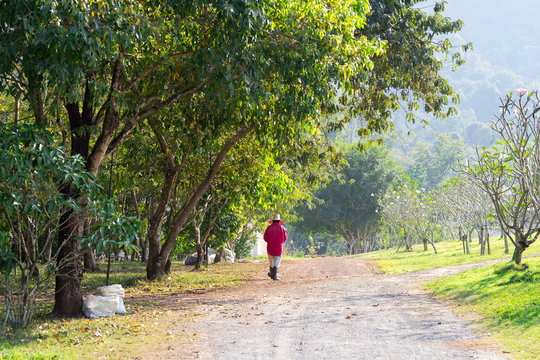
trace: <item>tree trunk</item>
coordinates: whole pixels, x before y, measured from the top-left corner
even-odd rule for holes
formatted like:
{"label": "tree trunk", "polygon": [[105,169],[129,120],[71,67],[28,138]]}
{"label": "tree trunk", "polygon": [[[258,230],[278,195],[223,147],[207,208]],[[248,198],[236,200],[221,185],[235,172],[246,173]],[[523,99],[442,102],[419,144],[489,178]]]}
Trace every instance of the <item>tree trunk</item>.
{"label": "tree trunk", "polygon": [[[59,250],[57,263],[58,269],[56,277],[55,300],[53,314],[60,316],[79,316],[82,312],[82,303],[81,284],[83,272],[80,249],[81,249],[81,242],[80,238],[84,233],[84,218],[81,213],[75,213],[70,210],[63,214],[60,219],[59,242],[60,249]],[[71,194],[70,194],[72,198],[77,198]]]}
{"label": "tree trunk", "polygon": [[[84,260],[83,265],[84,263],[83,268],[85,272],[95,273],[100,271],[100,269],[95,259],[95,253],[93,249],[87,248],[88,249],[84,249],[83,254]],[[85,235],[88,235],[90,232],[90,222],[88,218],[85,221]]]}
{"label": "tree trunk", "polygon": [[86,249],[83,251],[84,261],[84,271],[86,272],[93,273],[101,271],[95,259],[95,257],[93,249]]}
{"label": "tree trunk", "polygon": [[408,251],[412,250],[412,246],[410,245],[408,241],[409,239],[408,234],[405,228],[403,228],[404,236],[404,240],[406,251]]}
{"label": "tree trunk", "polygon": [[489,256],[491,254],[490,243],[490,238],[489,229],[486,225],[485,236],[485,243],[487,246],[487,250]]}
{"label": "tree trunk", "polygon": [[43,255],[44,259],[43,258],[44,263],[49,263],[51,262],[52,252],[53,239],[50,237],[52,236],[50,227],[45,230],[45,238],[46,240],[43,251]]}
{"label": "tree trunk", "polygon": [[[83,204],[77,214],[69,210],[61,216],[59,227],[58,244],[60,248],[57,259],[58,271],[56,278],[55,302],[53,313],[59,316],[78,316],[82,311],[82,303],[81,284],[83,271],[81,255],[81,237],[85,235],[87,218],[87,204]],[[70,123],[71,139],[71,155],[81,155],[86,161],[89,153],[90,133],[85,127],[91,124],[91,116],[87,101],[90,96],[87,86],[82,115],[79,111],[79,103],[70,103],[65,105]],[[79,194],[72,185],[66,185],[60,191],[68,198],[79,200]]]}
{"label": "tree trunk", "polygon": [[20,107],[20,95],[16,95],[15,98],[15,102],[14,107],[15,105],[14,112],[14,125],[17,126],[18,126],[19,121]]}
{"label": "tree trunk", "polygon": [[433,238],[431,242],[430,240],[430,244],[431,244],[435,254],[436,254],[438,253],[436,248],[435,245],[435,241]]}
{"label": "tree trunk", "polygon": [[[141,250],[141,263],[146,264],[148,257],[149,251],[149,247],[147,234],[146,233],[143,237],[143,232],[141,232],[140,244]],[[148,210],[148,214],[151,214],[151,210],[153,207],[153,197],[149,197],[151,198],[146,200],[146,207]],[[148,218],[148,224],[150,224],[150,222],[151,216],[149,220]],[[148,233],[148,226],[146,230]]]}
{"label": "tree trunk", "polygon": [[458,235],[459,235],[459,239],[462,243],[462,247],[463,247],[464,254],[467,254],[464,238],[462,236],[462,230],[460,225]]}
{"label": "tree trunk", "polygon": [[515,247],[512,259],[513,260],[515,264],[519,265],[521,264],[522,256],[523,253],[525,249],[526,248],[522,246],[521,243],[518,242]]}
{"label": "tree trunk", "polygon": [[162,276],[169,253],[165,258],[160,254],[161,240],[160,230],[163,222],[169,200],[171,196],[172,190],[177,178],[179,168],[177,167],[172,168],[168,167],[165,174],[165,178],[160,199],[158,206],[149,221],[146,237],[149,252],[146,270],[148,280],[155,280]]}
{"label": "tree trunk", "polygon": [[166,262],[164,270],[164,274],[170,274],[171,270],[172,263],[169,257]]}
{"label": "tree trunk", "polygon": [[506,234],[501,228],[501,232],[503,236],[505,249],[505,254],[509,254],[509,248],[508,239]]}
{"label": "tree trunk", "polygon": [[480,250],[482,256],[485,255],[485,249],[484,232],[484,228],[483,226],[479,228],[478,234],[479,242],[481,248],[481,252]]}
{"label": "tree trunk", "polygon": [[203,245],[201,242],[200,225],[195,225],[194,228],[196,244],[197,258],[194,270],[198,270],[202,267],[201,266],[204,256],[204,250]]}
{"label": "tree trunk", "polygon": [[214,263],[218,263],[221,262],[222,258],[222,253],[224,253],[224,248],[221,248],[216,251],[216,255],[214,259]]}
{"label": "tree trunk", "polygon": [[[234,135],[230,137],[226,143],[225,143],[216,157],[205,178],[192,195],[183,205],[180,212],[175,215],[168,232],[166,241],[160,249],[160,240],[156,242],[155,238],[149,238],[149,246],[150,250],[147,267],[147,280],[153,280],[162,276],[164,268],[165,262],[168,258],[175,244],[180,233],[184,227],[189,216],[193,211],[199,201],[210,186],[227,154],[234,145],[238,141],[244,137],[252,131],[255,127],[248,127],[240,130]],[[154,243],[150,244],[153,239]]]}

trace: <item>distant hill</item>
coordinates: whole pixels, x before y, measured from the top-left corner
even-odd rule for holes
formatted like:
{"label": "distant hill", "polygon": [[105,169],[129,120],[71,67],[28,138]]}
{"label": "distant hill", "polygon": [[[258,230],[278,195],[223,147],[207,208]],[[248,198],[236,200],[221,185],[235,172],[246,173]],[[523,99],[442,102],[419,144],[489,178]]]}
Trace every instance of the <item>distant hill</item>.
{"label": "distant hill", "polygon": [[431,125],[424,130],[423,126],[407,124],[402,114],[395,114],[394,121],[399,132],[405,132],[412,128],[415,134],[415,140],[410,141],[412,146],[417,140],[431,141],[434,131],[459,134],[467,144],[473,146],[479,144],[488,145],[493,139],[487,124],[495,119],[494,115],[498,110],[500,98],[517,88],[525,88],[529,90],[540,90],[540,22],[537,17],[540,12],[540,0],[524,0],[513,2],[498,0],[449,0],[444,14],[453,19],[461,19],[464,23],[464,29],[452,39],[454,45],[460,45],[469,42],[473,43],[474,50],[463,55],[467,63],[454,72],[447,68],[444,73],[452,85],[460,93],[461,103],[457,105],[458,115],[450,119],[428,119]]}

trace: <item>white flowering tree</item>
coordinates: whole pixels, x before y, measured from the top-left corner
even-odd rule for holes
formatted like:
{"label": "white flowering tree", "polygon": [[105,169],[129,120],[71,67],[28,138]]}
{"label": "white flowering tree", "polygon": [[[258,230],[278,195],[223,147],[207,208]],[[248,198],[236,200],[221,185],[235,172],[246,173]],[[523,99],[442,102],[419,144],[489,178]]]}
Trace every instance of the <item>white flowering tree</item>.
{"label": "white flowering tree", "polygon": [[438,197],[440,201],[455,220],[460,230],[460,237],[463,243],[464,253],[469,254],[469,244],[472,232],[476,230],[481,246],[481,253],[490,252],[490,246],[488,232],[491,217],[494,212],[492,203],[487,193],[479,186],[471,181],[470,177],[460,176],[449,179],[441,189]]}
{"label": "white flowering tree", "polygon": [[419,191],[407,185],[405,185],[397,189],[388,192],[380,201],[382,219],[381,217],[382,224],[386,227],[389,238],[389,246],[397,242],[398,250],[403,244],[407,251],[412,250],[414,228],[413,223],[416,215],[414,211],[414,205],[419,195]]}

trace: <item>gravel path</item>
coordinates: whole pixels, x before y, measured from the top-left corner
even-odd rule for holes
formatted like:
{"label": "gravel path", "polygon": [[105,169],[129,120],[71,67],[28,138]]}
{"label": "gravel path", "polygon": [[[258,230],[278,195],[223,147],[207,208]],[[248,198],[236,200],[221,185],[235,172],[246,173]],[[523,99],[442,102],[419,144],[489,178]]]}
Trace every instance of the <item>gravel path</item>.
{"label": "gravel path", "polygon": [[197,333],[197,340],[189,350],[162,352],[159,358],[210,359],[432,359],[509,359],[506,355],[490,346],[488,337],[479,335],[463,320],[442,303],[421,289],[420,285],[431,279],[452,274],[480,264],[449,267],[393,276],[375,274],[368,259],[323,258],[304,261],[283,262],[280,282],[273,282],[263,277],[248,285],[224,292],[216,292],[203,299],[197,308],[201,315],[186,331]]}

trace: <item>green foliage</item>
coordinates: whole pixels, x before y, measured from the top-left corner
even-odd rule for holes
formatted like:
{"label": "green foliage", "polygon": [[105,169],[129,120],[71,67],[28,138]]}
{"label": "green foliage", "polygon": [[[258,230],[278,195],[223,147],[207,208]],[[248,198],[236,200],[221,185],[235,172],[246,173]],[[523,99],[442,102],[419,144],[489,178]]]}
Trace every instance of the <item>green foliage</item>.
{"label": "green foliage", "polygon": [[250,255],[250,252],[256,243],[256,238],[255,233],[251,232],[242,232],[241,236],[235,241],[234,246],[234,250],[237,259],[241,259],[246,257]]}
{"label": "green foliage", "polygon": [[463,160],[465,153],[464,154],[465,145],[461,139],[453,139],[449,136],[438,132],[434,142],[430,144],[422,143],[418,143],[413,150],[413,157],[412,162],[407,170],[408,175],[417,182],[419,188],[433,189],[442,184],[447,178],[455,173],[455,169],[459,162]]}
{"label": "green foliage", "polygon": [[83,240],[83,247],[95,248],[97,255],[104,253],[108,255],[122,251],[127,254],[134,250],[138,251],[139,249],[136,243],[138,239],[139,223],[137,218],[119,215],[114,205],[114,202],[101,199],[101,201],[92,203],[90,210],[91,214],[98,220],[93,224],[91,233],[89,237]]}
{"label": "green foliage", "polygon": [[302,207],[298,209],[298,214],[304,219],[294,224],[301,231],[310,233],[319,232],[341,235],[347,241],[347,252],[352,253],[363,251],[360,245],[369,241],[368,236],[376,233],[377,223],[380,217],[378,210],[378,201],[397,178],[399,173],[396,164],[391,161],[388,156],[388,150],[378,146],[372,146],[364,153],[354,146],[344,147],[344,157],[347,163],[341,172],[339,178],[332,181],[324,188],[316,192],[314,202],[314,208]]}
{"label": "green foliage", "polygon": [[76,211],[80,208],[77,203],[60,192],[61,187],[72,182],[79,190],[91,195],[100,188],[91,181],[92,177],[85,172],[83,160],[79,157],[72,157],[66,156],[63,149],[49,145],[51,138],[49,134],[36,127],[23,125],[17,127],[0,124],[0,204],[2,208],[2,241],[17,239],[22,240],[19,236],[30,236],[35,240],[44,237],[47,230],[56,226],[62,212],[69,208]]}
{"label": "green foliage", "polygon": [[[52,140],[49,133],[40,128],[26,125],[11,126],[0,123],[0,271],[3,276],[1,285],[6,302],[6,319],[15,327],[28,325],[32,318],[35,299],[42,291],[47,290],[51,280],[59,269],[56,259],[56,253],[51,252],[55,235],[55,228],[61,224],[61,218],[63,214],[79,210],[80,204],[61,191],[69,184],[73,184],[81,194],[81,199],[85,201],[99,190],[91,175],[86,172],[82,158],[66,156],[64,150],[50,145]],[[45,266],[37,266],[40,261]]]}
{"label": "green foliage", "polygon": [[287,254],[293,254],[294,257],[302,257],[306,255],[314,256],[315,255],[324,255],[341,256],[347,253],[345,245],[342,237],[336,234],[318,233],[306,233],[298,231],[293,225],[291,226],[287,225],[288,241],[284,244],[284,248]]}
{"label": "green foliage", "polygon": [[[358,132],[361,136],[366,136],[373,132],[381,133],[393,127],[389,120],[393,111],[400,109],[405,110],[408,121],[415,122],[414,112],[422,107],[424,111],[438,117],[446,117],[456,112],[450,104],[459,102],[459,96],[441,74],[444,62],[450,57],[454,68],[464,63],[459,53],[453,53],[453,46],[448,36],[462,29],[463,23],[459,20],[453,21],[443,15],[445,1],[435,3],[433,12],[426,12],[416,6],[421,0],[370,0],[371,13],[367,16],[365,26],[358,29],[357,33],[372,41],[384,44],[384,52],[372,58],[373,66],[367,74],[357,74],[356,92],[353,99],[354,107],[352,111],[362,117],[367,125]],[[465,51],[470,45],[466,45],[461,49]]]}

